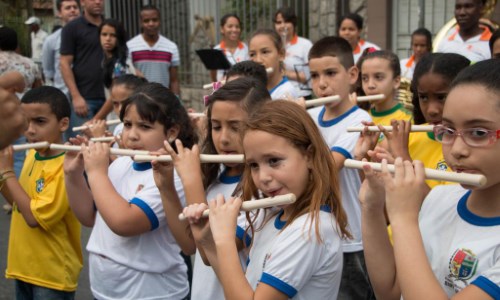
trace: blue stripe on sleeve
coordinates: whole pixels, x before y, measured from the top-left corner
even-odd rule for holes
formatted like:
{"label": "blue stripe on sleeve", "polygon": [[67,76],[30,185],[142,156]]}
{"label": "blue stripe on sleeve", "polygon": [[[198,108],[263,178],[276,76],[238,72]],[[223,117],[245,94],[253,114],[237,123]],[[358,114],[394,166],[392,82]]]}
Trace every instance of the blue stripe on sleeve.
{"label": "blue stripe on sleeve", "polygon": [[279,291],[285,294],[290,298],[292,298],[297,294],[297,290],[295,288],[279,279],[273,276],[263,272],[260,282],[267,284],[273,287]]}
{"label": "blue stripe on sleeve", "polygon": [[329,150],[340,153],[342,155],[347,159],[352,159],[352,157],[350,153],[346,150],[343,148],[334,146]]}
{"label": "blue stripe on sleeve", "polygon": [[151,222],[151,231],[152,231],[159,227],[159,221],[156,215],[149,205],[145,202],[142,200],[138,198],[134,198],[128,202],[131,204],[134,204],[141,208]]}
{"label": "blue stripe on sleeve", "polygon": [[473,284],[477,286],[482,290],[485,292],[494,299],[500,299],[500,286],[497,285],[487,278],[483,276],[480,276],[474,280],[471,284]]}
{"label": "blue stripe on sleeve", "polygon": [[244,242],[246,247],[249,247],[251,242],[251,237],[249,232],[248,231],[245,235],[245,230],[239,226],[237,226],[236,229],[236,237],[243,241],[243,238],[245,238]]}

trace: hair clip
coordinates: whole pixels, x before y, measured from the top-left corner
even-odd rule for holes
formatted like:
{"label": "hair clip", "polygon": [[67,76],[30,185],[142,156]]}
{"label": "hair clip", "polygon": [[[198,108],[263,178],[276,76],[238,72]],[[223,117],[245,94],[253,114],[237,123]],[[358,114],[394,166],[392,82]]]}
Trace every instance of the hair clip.
{"label": "hair clip", "polygon": [[212,88],[213,90],[211,94],[203,96],[204,102],[204,106],[206,106],[208,105],[209,97],[210,96],[217,90],[223,86],[223,82],[217,81],[212,83]]}

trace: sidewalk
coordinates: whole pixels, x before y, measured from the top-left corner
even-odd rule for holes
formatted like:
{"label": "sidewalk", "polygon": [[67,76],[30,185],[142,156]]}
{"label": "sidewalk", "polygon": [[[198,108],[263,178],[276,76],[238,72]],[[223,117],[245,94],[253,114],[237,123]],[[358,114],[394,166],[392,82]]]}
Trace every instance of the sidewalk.
{"label": "sidewalk", "polygon": [[[11,219],[9,214],[5,214],[4,210],[0,210],[0,288],[0,300],[10,300],[15,299],[14,280],[7,280],[4,275],[6,267],[8,239],[10,227],[10,223]],[[93,299],[90,289],[88,274],[88,253],[84,249],[84,265],[80,275],[79,284],[76,295],[76,300],[88,300]],[[90,237],[91,228],[82,227],[82,248],[85,249],[89,235]],[[0,194],[0,204],[2,205],[6,202]]]}

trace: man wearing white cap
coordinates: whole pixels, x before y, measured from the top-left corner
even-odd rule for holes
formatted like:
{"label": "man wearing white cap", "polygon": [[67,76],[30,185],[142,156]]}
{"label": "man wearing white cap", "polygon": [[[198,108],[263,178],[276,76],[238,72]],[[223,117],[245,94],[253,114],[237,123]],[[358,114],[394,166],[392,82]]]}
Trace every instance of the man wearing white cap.
{"label": "man wearing white cap", "polygon": [[31,16],[25,23],[25,24],[30,26],[31,37],[32,59],[38,66],[40,71],[42,70],[42,54],[43,44],[45,40],[48,35],[45,31],[40,28],[41,20],[35,16]]}

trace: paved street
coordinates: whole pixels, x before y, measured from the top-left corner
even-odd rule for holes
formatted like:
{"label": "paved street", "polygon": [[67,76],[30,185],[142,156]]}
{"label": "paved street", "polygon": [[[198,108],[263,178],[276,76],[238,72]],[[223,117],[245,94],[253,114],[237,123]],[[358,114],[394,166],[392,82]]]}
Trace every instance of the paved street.
{"label": "paved street", "polygon": [[[8,300],[15,299],[14,288],[14,281],[5,279],[4,273],[6,268],[7,252],[8,239],[10,224],[10,215],[5,214],[4,210],[0,208],[0,285],[0,300]],[[90,289],[88,274],[87,252],[84,249],[84,266],[80,275],[79,286],[76,295],[76,300],[84,300],[93,299]],[[82,228],[82,246],[85,248],[91,229],[87,228]],[[0,195],[0,207],[6,202]]]}

